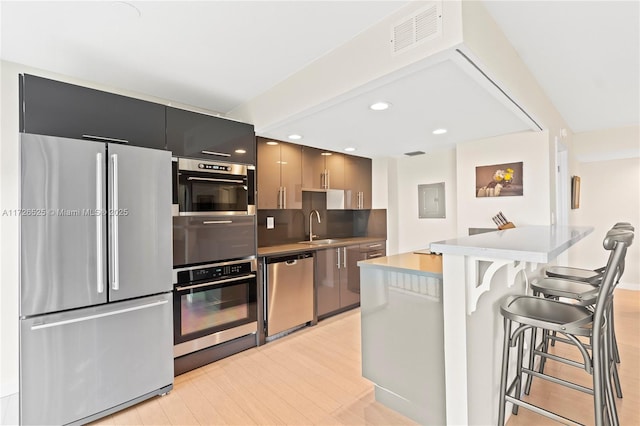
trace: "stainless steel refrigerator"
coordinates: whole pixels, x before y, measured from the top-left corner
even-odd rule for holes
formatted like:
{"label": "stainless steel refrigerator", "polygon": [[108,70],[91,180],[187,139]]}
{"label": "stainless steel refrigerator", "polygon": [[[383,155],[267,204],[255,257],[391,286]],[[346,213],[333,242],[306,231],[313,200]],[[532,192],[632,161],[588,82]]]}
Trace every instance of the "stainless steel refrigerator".
{"label": "stainless steel refrigerator", "polygon": [[173,381],[171,190],[171,153],[165,151],[122,145],[21,133],[20,353],[20,420],[22,424],[62,424],[87,422],[171,389]]}

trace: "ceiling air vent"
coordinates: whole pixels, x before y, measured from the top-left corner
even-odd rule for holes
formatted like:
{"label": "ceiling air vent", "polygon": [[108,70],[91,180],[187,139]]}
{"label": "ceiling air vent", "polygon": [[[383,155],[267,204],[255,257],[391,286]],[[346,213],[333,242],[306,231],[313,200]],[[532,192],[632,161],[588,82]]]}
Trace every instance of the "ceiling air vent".
{"label": "ceiling air vent", "polygon": [[409,16],[399,21],[392,27],[391,36],[392,53],[397,54],[416,46],[424,42],[441,36],[442,32],[442,2],[433,2]]}
{"label": "ceiling air vent", "polygon": [[426,153],[422,151],[411,151],[413,152],[408,152],[403,155],[405,155],[410,156],[414,156],[423,155]]}

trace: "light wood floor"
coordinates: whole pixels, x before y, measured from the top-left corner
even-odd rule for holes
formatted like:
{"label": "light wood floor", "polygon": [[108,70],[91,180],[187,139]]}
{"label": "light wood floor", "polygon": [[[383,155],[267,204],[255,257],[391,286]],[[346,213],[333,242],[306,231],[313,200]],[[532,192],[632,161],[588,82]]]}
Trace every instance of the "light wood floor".
{"label": "light wood floor", "polygon": [[[372,383],[361,377],[360,336],[359,310],[353,310],[260,347],[249,350],[177,377],[173,392],[163,397],[157,397],[100,420],[95,425],[191,425],[232,424],[236,425],[269,424],[305,425],[310,424],[355,425],[416,425],[413,421],[375,402]],[[620,367],[624,398],[617,403],[621,425],[640,425],[640,306],[640,292],[616,290],[616,323],[622,362]],[[593,424],[591,396],[539,380],[534,380],[531,400],[586,424]],[[510,417],[509,426],[557,424],[522,408],[518,415]],[[583,371],[562,365],[561,373],[564,378],[588,384],[591,377]],[[557,351],[566,351],[566,345],[557,345]],[[550,362],[547,368],[559,368]]]}

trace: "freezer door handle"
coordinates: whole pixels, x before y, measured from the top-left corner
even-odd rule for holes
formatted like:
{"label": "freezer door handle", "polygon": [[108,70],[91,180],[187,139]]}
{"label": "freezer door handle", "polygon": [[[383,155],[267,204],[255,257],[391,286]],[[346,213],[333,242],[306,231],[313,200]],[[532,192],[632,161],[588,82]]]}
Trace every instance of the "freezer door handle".
{"label": "freezer door handle", "polygon": [[30,330],[36,330],[60,326],[75,323],[82,322],[105,317],[117,315],[125,313],[167,304],[169,300],[160,300],[151,303],[135,306],[114,311],[81,317],[49,323],[33,325]]}
{"label": "freezer door handle", "polygon": [[111,208],[112,210],[109,215],[112,225],[112,245],[113,249],[111,262],[112,266],[112,279],[111,288],[115,291],[119,290],[119,246],[118,223],[118,208],[119,210],[118,201],[119,198],[118,193],[118,158],[117,154],[111,154],[112,166],[112,199]]}
{"label": "freezer door handle", "polygon": [[102,153],[97,153],[96,156],[96,233],[96,253],[97,259],[96,263],[97,277],[97,292],[100,294],[104,292],[104,266],[103,247],[104,243],[103,238],[104,233],[103,226],[103,218],[102,214],[103,206],[103,190],[104,186],[103,179]]}

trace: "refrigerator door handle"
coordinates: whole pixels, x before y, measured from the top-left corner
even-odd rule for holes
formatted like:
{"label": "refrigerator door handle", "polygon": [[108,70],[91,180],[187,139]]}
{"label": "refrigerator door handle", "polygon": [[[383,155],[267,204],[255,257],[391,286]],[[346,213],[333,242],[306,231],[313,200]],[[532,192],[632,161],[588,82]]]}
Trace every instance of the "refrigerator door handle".
{"label": "refrigerator door handle", "polygon": [[103,218],[102,214],[103,208],[103,189],[104,185],[103,180],[102,153],[96,153],[96,210],[95,214],[96,220],[96,249],[97,291],[100,294],[104,292],[104,275],[103,238],[104,233],[103,226]]}
{"label": "refrigerator door handle", "polygon": [[167,304],[169,300],[160,300],[154,302],[142,305],[135,306],[114,311],[97,314],[66,320],[49,323],[34,325],[31,328],[31,330],[36,330],[60,326],[75,323],[82,322],[105,317],[117,315],[124,313],[145,309],[161,305]]}
{"label": "refrigerator door handle", "polygon": [[112,227],[112,257],[111,261],[112,267],[112,279],[111,288],[115,291],[119,290],[119,249],[118,220],[118,198],[118,158],[117,154],[111,154],[112,166],[112,194],[111,211],[108,212],[111,219]]}

